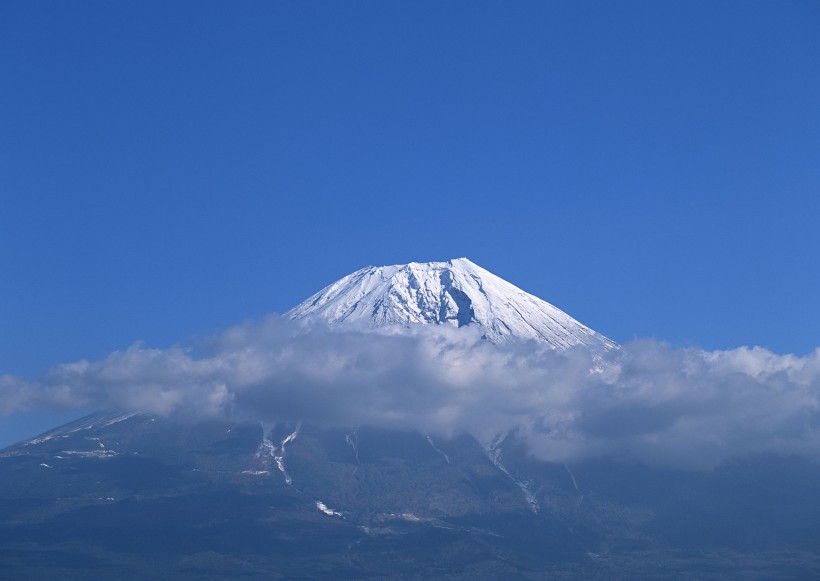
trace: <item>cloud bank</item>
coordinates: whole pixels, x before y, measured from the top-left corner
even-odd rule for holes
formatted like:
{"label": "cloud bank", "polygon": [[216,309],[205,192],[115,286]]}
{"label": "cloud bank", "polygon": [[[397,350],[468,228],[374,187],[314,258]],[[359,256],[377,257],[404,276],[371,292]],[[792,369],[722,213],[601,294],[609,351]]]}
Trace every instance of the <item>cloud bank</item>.
{"label": "cloud bank", "polygon": [[370,425],[415,430],[446,436],[465,431],[485,441],[513,429],[529,443],[532,453],[543,460],[569,461],[601,456],[614,456],[676,467],[708,468],[730,458],[769,452],[818,457],[820,449],[820,348],[807,356],[779,355],[758,347],[709,352],[697,349],[674,349],[660,342],[642,341],[626,345],[623,351],[597,358],[582,348],[559,352],[531,343],[497,346],[482,339],[468,327],[419,326],[409,331],[364,333],[297,324],[273,315],[261,322],[242,324],[206,341],[196,350],[177,347],[160,351],[137,344],[97,362],[82,361],[56,366],[33,382],[10,376],[0,376],[0,413],[45,408],[87,407],[137,409],[165,415],[307,422],[330,426]]}

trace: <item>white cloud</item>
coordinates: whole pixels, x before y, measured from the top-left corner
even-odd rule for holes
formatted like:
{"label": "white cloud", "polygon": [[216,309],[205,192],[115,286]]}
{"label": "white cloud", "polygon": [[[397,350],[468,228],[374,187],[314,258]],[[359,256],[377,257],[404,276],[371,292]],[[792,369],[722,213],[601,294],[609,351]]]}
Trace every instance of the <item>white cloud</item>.
{"label": "white cloud", "polygon": [[469,328],[418,326],[409,333],[360,333],[301,326],[273,316],[261,322],[237,326],[201,345],[201,353],[179,348],[156,350],[137,344],[97,362],[84,361],[56,366],[33,383],[9,376],[0,377],[0,413],[44,407],[89,406],[141,409],[165,415],[228,416],[275,421],[304,421],[327,425],[365,424],[412,429],[447,435],[464,430],[484,439],[515,429],[539,458],[560,461],[610,454],[671,466],[710,467],[728,458],[764,452],[816,455],[820,445],[820,349],[806,356],[778,355],[759,347],[710,352],[694,349],[675,349],[653,341],[636,342],[601,361],[580,348],[560,353],[532,343],[498,346],[482,340]]}

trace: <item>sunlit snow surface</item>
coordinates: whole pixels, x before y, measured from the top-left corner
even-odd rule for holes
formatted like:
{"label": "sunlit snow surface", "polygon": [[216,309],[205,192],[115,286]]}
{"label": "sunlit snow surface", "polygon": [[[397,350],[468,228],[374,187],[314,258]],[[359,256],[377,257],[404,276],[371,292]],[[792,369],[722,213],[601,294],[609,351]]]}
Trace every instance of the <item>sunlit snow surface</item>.
{"label": "sunlit snow surface", "polygon": [[286,484],[292,485],[292,479],[287,470],[285,465],[286,445],[295,440],[299,433],[300,425],[297,425],[296,430],[283,439],[278,449],[274,449],[274,457],[277,467],[284,477]]}
{"label": "sunlit snow surface", "polygon": [[323,513],[329,516],[334,516],[343,517],[342,513],[329,508],[326,504],[320,501],[315,501],[315,505],[318,510]]}
{"label": "sunlit snow surface", "polygon": [[364,268],[341,279],[312,296],[286,314],[293,319],[320,319],[332,324],[343,323],[363,329],[420,324],[444,324],[460,327],[469,325],[478,327],[485,338],[494,343],[502,343],[511,339],[539,341],[561,349],[583,344],[598,351],[614,349],[616,344],[582,324],[552,305],[522,290],[464,258],[444,262],[435,262]]}

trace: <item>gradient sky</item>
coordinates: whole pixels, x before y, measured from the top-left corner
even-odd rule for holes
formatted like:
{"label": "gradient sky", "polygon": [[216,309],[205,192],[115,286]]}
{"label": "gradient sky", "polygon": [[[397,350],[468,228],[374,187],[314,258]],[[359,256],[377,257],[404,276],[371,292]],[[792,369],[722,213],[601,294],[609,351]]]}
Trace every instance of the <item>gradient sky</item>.
{"label": "gradient sky", "polygon": [[[820,3],[808,2],[395,2],[2,2],[0,18],[0,372],[32,378],[58,362],[100,358],[139,339],[156,348],[190,343],[238,322],[287,309],[334,280],[362,266],[467,257],[621,343],[645,336],[713,350],[759,344],[780,353],[806,354],[820,344]],[[57,416],[21,414],[0,420],[0,445],[52,426]]]}

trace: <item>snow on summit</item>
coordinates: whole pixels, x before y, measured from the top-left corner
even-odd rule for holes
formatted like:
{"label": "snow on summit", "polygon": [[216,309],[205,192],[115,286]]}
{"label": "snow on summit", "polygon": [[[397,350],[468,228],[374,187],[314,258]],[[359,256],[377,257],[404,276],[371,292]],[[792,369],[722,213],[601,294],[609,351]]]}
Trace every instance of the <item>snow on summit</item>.
{"label": "snow on summit", "polygon": [[479,327],[484,337],[493,343],[501,343],[511,339],[540,341],[560,350],[583,344],[595,350],[607,350],[617,347],[615,343],[587,327],[552,305],[524,291],[464,258],[445,261],[363,268],[331,284],[285,314],[292,319],[322,319],[332,324],[348,324],[363,328],[374,328],[423,324],[444,324],[460,327],[468,325]]}

